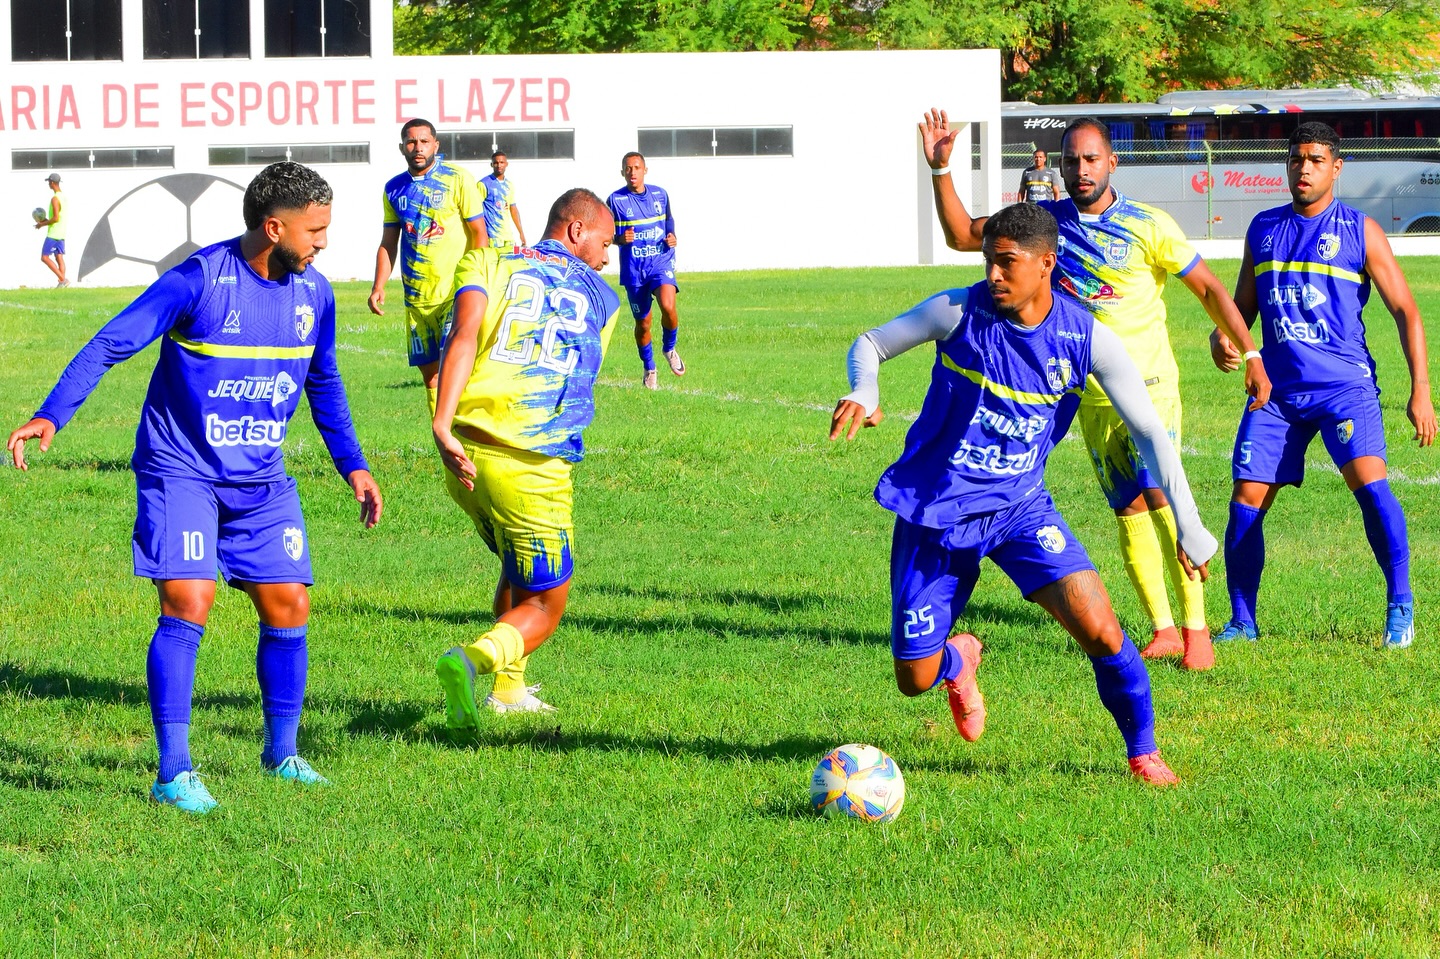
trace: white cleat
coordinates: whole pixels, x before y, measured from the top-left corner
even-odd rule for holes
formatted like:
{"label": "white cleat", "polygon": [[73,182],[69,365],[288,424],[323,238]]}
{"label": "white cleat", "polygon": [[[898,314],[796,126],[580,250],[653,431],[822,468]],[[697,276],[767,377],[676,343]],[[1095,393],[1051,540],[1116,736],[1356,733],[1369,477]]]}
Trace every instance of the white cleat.
{"label": "white cleat", "polygon": [[654,369],[650,369],[645,371],[642,383],[645,388],[651,390],[658,390],[658,372]]}
{"label": "white cleat", "polygon": [[686,372],[686,367],[677,350],[673,349],[662,353],[675,376],[684,376]]}
{"label": "white cleat", "polygon": [[492,694],[486,697],[485,704],[489,709],[498,714],[515,713],[552,713],[557,712],[557,708],[540,700],[535,694],[542,687],[538,684],[526,687],[525,695],[519,702],[511,704],[502,702]]}

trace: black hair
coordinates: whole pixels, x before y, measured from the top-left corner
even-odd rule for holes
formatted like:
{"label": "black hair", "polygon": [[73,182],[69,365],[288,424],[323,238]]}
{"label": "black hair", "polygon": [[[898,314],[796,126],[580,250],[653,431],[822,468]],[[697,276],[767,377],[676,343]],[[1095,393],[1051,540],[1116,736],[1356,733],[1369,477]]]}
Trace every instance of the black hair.
{"label": "black hair", "polygon": [[1291,147],[1306,143],[1313,143],[1327,146],[1333,156],[1337,154],[1340,143],[1340,138],[1334,128],[1327,124],[1317,121],[1308,121],[1299,125],[1289,136],[1289,143]]}
{"label": "black hair", "polygon": [[258,228],[267,217],[280,210],[303,210],[312,204],[329,207],[333,199],[333,190],[326,180],[310,168],[292,161],[280,161],[265,167],[248,185],[243,197],[243,215],[246,228],[252,230]]}
{"label": "black hair", "polygon": [[645,164],[645,157],[640,153],[636,151],[632,151],[626,153],[622,158],[622,169],[628,160],[633,157],[638,158]]}
{"label": "black hair", "polygon": [[597,209],[608,213],[608,206],[592,191],[585,188],[572,188],[557,198],[550,209],[546,229],[547,235],[556,227],[576,220],[589,221]]}
{"label": "black hair", "polygon": [[413,118],[405,123],[402,127],[400,133],[400,140],[403,143],[409,130],[413,128],[422,126],[428,129],[433,140],[438,137],[436,129],[430,121],[420,118]]}
{"label": "black hair", "polygon": [[492,154],[490,159],[493,161],[498,158],[503,156],[508,158],[508,154],[503,150],[495,150]]}
{"label": "black hair", "polygon": [[1066,126],[1062,135],[1062,146],[1072,133],[1082,129],[1091,129],[1098,133],[1105,145],[1107,151],[1113,152],[1113,146],[1108,124],[1094,117],[1083,117],[1075,120]]}
{"label": "black hair", "polygon": [[1059,234],[1057,221],[1051,213],[1035,204],[1021,202],[1004,208],[987,218],[983,227],[982,240],[992,240],[1002,238],[1011,239],[1023,248],[1038,253],[1057,251]]}

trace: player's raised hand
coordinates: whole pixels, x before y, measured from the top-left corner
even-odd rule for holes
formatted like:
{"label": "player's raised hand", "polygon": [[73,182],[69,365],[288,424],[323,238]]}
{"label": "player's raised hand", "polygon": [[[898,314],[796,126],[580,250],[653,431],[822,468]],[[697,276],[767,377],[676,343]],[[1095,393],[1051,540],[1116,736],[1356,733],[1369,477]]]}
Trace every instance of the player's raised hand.
{"label": "player's raised hand", "polygon": [[931,109],[924,117],[919,129],[922,139],[922,148],[926,162],[933,169],[940,169],[947,166],[959,131],[951,131],[948,124],[948,115],[944,110]]}
{"label": "player's raised hand", "polygon": [[1212,360],[1218,369],[1224,372],[1233,372],[1240,367],[1241,353],[1229,339],[1216,327],[1211,331],[1209,343]]}
{"label": "player's raised hand", "polygon": [[467,456],[462,446],[450,432],[434,429],[433,434],[435,443],[446,468],[459,479],[460,483],[468,490],[474,490],[474,478],[477,472],[475,465]]}
{"label": "player's raised hand", "polygon": [[1244,375],[1246,392],[1253,400],[1248,409],[1254,411],[1265,405],[1269,400],[1272,390],[1272,385],[1261,358],[1255,357],[1245,362]]}
{"label": "player's raised hand", "polygon": [[[14,466],[23,471],[29,470],[24,457],[24,447],[27,440],[38,439],[40,452],[48,451],[56,431],[55,424],[47,418],[36,417],[11,433],[8,440],[7,449],[12,454]],[[1433,436],[1433,410],[1431,417]]]}
{"label": "player's raised hand", "polygon": [[383,285],[372,289],[367,302],[368,307],[371,313],[380,316],[384,316],[385,291]]}
{"label": "player's raised hand", "polygon": [[383,502],[379,488],[369,471],[365,470],[355,470],[350,473],[347,479],[354,492],[356,501],[361,505],[360,518],[366,529],[371,528],[379,522],[383,509]]}
{"label": "player's raised hand", "polygon": [[1412,395],[1407,407],[1407,415],[1415,429],[1415,438],[1421,447],[1427,447],[1432,445],[1436,437],[1437,425],[1435,409],[1427,387],[1422,390],[1412,391]]}
{"label": "player's raised hand", "polygon": [[832,428],[829,435],[829,440],[834,441],[844,432],[847,441],[853,440],[863,426],[867,428],[877,426],[885,417],[878,405],[873,414],[867,417],[863,407],[852,400],[841,399],[832,415]]}
{"label": "player's raised hand", "polygon": [[1197,566],[1193,565],[1190,559],[1182,547],[1177,544],[1177,558],[1188,579],[1204,582],[1209,579],[1208,561]]}

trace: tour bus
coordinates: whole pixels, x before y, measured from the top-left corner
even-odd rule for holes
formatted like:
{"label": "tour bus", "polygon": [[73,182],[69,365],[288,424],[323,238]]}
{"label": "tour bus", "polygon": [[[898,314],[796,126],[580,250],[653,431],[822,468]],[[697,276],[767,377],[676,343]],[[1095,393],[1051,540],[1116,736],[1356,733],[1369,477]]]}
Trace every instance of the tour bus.
{"label": "tour bus", "polygon": [[1158,97],[1157,102],[1044,106],[1026,102],[1002,104],[1003,200],[1013,202],[1022,169],[1030,165],[1034,149],[1047,150],[1050,166],[1059,167],[1062,129],[1077,117],[1094,116],[1107,124],[1120,164],[1111,182],[1124,194],[1167,210],[1191,238],[1240,237],[1256,212],[1289,201],[1285,170],[1289,134],[1301,123],[1317,119],[1334,127],[1342,139],[1341,154],[1346,162],[1336,191],[1343,201],[1363,211],[1391,234],[1440,234],[1440,96],[1371,95],[1359,89],[1339,88],[1319,90],[1249,90],[1176,92]]}

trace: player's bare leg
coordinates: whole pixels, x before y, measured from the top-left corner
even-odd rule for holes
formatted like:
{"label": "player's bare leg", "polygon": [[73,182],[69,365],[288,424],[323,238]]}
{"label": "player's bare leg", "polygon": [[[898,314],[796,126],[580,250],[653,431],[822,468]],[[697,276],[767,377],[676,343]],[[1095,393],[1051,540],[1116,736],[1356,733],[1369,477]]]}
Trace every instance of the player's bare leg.
{"label": "player's bare leg", "polygon": [[67,271],[64,254],[58,252],[55,256],[58,269],[59,279],[59,285],[64,286],[68,286]]}
{"label": "player's bare leg", "polygon": [[[492,711],[503,714],[507,712],[552,712],[556,709],[537,698],[540,684],[526,685],[526,671],[529,658],[528,654],[496,671],[493,691],[486,699],[485,703]],[[514,589],[502,573],[497,585],[492,606],[497,621],[513,609],[517,601]]]}
{"label": "player's bare leg", "polygon": [[686,367],[678,352],[677,343],[679,321],[676,300],[676,287],[668,285],[662,285],[656,289],[655,300],[660,309],[663,335],[663,353],[673,373],[677,376],[686,375]]}
{"label": "player's bare leg", "polygon": [[634,337],[637,348],[644,364],[644,370],[642,382],[645,388],[653,390],[658,389],[658,375],[655,368],[653,358],[652,333],[652,314],[647,312],[645,316],[635,321],[634,332]]}
{"label": "player's bare leg", "polygon": [[1160,786],[1176,784],[1178,779],[1161,757],[1154,739],[1154,715],[1148,674],[1139,655],[1116,619],[1110,599],[1097,573],[1089,570],[1071,574],[1031,594],[1028,598],[1049,612],[1072,636],[1090,658],[1101,700],[1113,717],[1125,740],[1131,773],[1147,784]]}
{"label": "player's bare leg", "polygon": [[929,657],[913,660],[893,660],[897,686],[905,696],[916,696],[934,687],[940,681],[946,657],[960,656],[962,666],[954,679],[943,681],[957,730],[966,741],[976,742],[983,733],[986,715],[984,700],[978,688],[977,673],[983,646],[972,633],[960,633],[949,638],[944,648]]}
{"label": "player's bare leg", "polygon": [[41,262],[54,274],[57,280],[57,285],[64,284],[65,280],[63,267],[57,262],[56,257],[49,255],[41,255]]}

